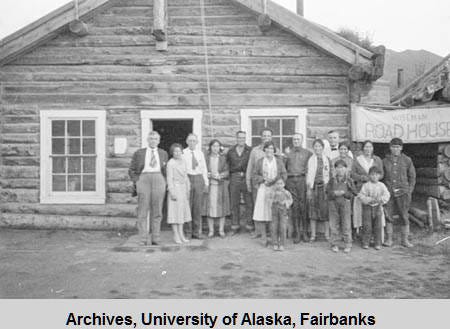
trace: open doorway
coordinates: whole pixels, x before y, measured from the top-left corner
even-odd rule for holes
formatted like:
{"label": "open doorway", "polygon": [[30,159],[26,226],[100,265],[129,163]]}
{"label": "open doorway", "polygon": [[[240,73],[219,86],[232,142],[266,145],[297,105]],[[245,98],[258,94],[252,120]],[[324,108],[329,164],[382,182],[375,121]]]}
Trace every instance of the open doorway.
{"label": "open doorway", "polygon": [[189,133],[192,133],[193,129],[193,119],[152,119],[153,130],[157,131],[160,135],[161,139],[159,147],[165,150],[169,153],[170,146],[174,143],[180,143],[184,148],[187,146],[185,141]]}

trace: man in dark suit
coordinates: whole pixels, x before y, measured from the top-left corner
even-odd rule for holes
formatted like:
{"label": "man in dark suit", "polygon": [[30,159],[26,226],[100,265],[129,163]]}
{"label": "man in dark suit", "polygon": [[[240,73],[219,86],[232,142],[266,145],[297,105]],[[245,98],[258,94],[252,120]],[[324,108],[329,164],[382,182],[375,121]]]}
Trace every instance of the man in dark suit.
{"label": "man in dark suit", "polygon": [[[168,159],[168,155],[166,151],[158,148],[160,140],[160,135],[155,131],[150,131],[147,138],[148,147],[137,150],[133,155],[129,171],[129,175],[135,185],[138,198],[137,219],[137,225],[141,241],[145,245],[149,244],[158,245],[160,242],[160,229],[162,217],[162,210],[164,198],[166,190],[165,169]],[[149,229],[151,229],[151,240],[149,234]]]}

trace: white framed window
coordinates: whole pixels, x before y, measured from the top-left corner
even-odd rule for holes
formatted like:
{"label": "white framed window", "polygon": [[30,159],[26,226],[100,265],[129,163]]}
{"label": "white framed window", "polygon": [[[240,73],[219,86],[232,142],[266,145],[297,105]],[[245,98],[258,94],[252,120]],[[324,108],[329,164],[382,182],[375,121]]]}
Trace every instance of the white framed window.
{"label": "white framed window", "polygon": [[304,147],[306,143],[307,132],[306,128],[307,108],[265,108],[263,109],[241,109],[241,130],[246,131],[247,133],[247,144],[251,146],[258,146],[261,142],[260,138],[262,129],[266,127],[271,129],[273,133],[272,140],[278,148],[284,151],[288,147],[292,146],[292,135],[297,132],[302,133],[304,137],[303,142]]}
{"label": "white framed window", "polygon": [[40,203],[66,203],[105,204],[105,111],[85,111],[42,110],[40,114],[41,150]]}

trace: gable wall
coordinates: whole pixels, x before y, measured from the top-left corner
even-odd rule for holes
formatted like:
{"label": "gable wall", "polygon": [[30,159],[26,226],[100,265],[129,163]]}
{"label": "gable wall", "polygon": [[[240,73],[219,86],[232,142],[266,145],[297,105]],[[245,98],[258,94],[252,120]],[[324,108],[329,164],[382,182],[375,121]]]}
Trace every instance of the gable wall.
{"label": "gable wall", "polygon": [[[156,51],[154,40],[150,33],[152,22],[152,7],[144,0],[114,0],[115,5],[88,21],[90,35],[81,38],[65,33],[10,63],[0,68],[1,97],[3,117],[1,149],[2,157],[2,190],[0,202],[39,203],[39,111],[45,109],[73,109],[77,110],[100,109],[107,111],[107,203],[114,204],[134,203],[128,192],[130,187],[127,171],[131,155],[140,145],[140,109],[204,109],[203,141],[205,145],[211,139],[210,118],[208,112],[199,2],[195,0],[169,0],[169,50],[166,54]],[[215,136],[227,144],[232,144],[235,131],[240,128],[239,108],[289,107],[308,107],[308,142],[316,136],[322,137],[329,129],[337,129],[346,137],[349,129],[348,65],[302,42],[294,36],[275,27],[265,34],[260,33],[255,15],[225,0],[205,0],[205,8],[208,39],[214,130]],[[115,136],[127,136],[129,148],[125,156],[116,157],[111,153]]]}

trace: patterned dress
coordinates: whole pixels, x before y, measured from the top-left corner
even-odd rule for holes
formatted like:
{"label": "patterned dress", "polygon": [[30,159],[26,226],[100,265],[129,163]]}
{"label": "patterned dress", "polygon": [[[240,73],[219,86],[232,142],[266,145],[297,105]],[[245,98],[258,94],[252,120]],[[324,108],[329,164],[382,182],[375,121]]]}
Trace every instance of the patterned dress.
{"label": "patterned dress", "polygon": [[[230,205],[228,187],[228,181],[224,179],[219,180],[210,178],[208,199],[207,206],[207,216],[213,218],[221,218],[226,216],[230,214]],[[215,176],[221,174],[219,170],[219,160],[226,161],[220,156],[210,155],[208,160],[209,166],[209,171],[211,176]]]}

